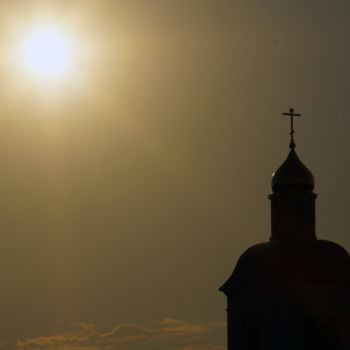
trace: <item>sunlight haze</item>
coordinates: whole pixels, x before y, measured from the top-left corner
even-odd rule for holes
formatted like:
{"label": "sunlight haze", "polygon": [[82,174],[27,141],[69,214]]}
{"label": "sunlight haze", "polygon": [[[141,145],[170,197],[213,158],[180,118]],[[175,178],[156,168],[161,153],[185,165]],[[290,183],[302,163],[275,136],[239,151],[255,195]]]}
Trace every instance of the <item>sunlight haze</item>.
{"label": "sunlight haze", "polygon": [[26,38],[23,46],[23,55],[24,63],[33,71],[43,77],[54,78],[60,78],[68,74],[72,62],[73,48],[68,38],[57,29],[53,27],[41,28],[37,29]]}

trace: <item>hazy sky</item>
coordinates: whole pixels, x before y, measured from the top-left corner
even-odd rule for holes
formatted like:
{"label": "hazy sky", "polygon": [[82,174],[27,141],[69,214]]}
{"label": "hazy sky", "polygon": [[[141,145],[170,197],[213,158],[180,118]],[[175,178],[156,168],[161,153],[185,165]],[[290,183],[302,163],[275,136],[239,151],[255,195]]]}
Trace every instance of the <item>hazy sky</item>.
{"label": "hazy sky", "polygon": [[[0,162],[0,226],[1,230],[0,267],[2,281],[0,289],[0,349],[43,350],[224,350],[226,342],[226,299],[218,290],[231,273],[237,259],[249,245],[268,240],[270,234],[269,201],[271,175],[287,156],[289,142],[289,119],[280,115],[292,106],[303,116],[295,121],[297,153],[315,175],[317,198],[317,233],[319,238],[334,240],[350,250],[349,219],[349,164],[350,6],[349,1],[213,0],[98,0],[62,1],[1,0],[0,5]],[[21,71],[17,58],[9,53],[24,34],[42,20],[65,27],[74,38],[79,59],[70,79],[45,84]]]}

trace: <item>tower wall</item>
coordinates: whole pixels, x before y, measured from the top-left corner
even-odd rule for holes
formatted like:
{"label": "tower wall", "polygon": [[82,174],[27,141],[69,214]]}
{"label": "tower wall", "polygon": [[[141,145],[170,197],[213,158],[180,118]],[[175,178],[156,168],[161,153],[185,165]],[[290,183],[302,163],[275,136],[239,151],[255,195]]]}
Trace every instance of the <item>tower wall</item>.
{"label": "tower wall", "polygon": [[315,238],[315,204],[316,194],[309,192],[301,192],[272,193],[269,197],[271,201],[271,239],[277,239],[301,237]]}

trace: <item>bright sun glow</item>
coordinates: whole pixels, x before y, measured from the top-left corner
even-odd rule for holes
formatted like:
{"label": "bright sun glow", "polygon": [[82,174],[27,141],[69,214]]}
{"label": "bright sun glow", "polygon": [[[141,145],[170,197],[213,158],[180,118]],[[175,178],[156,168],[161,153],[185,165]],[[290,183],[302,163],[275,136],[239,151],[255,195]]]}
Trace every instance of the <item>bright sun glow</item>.
{"label": "bright sun glow", "polygon": [[24,63],[31,72],[46,78],[62,78],[66,76],[70,68],[71,62],[72,49],[69,41],[57,28],[43,28],[35,31],[30,34],[25,41],[23,47],[23,53]]}

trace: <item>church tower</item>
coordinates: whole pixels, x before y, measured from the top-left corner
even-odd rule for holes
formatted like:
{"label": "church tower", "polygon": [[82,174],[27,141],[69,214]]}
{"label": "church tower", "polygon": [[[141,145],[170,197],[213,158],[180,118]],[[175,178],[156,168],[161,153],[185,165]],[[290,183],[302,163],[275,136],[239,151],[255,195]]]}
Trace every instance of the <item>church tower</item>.
{"label": "church tower", "polygon": [[333,242],[317,239],[315,231],[315,208],[314,177],[307,167],[301,162],[295,151],[293,117],[300,116],[291,108],[289,113],[283,113],[291,118],[291,134],[290,150],[286,159],[272,176],[272,193],[269,197],[271,204],[271,234],[269,242],[257,244],[245,251],[238,261],[232,274],[220,289],[227,297],[227,316],[228,350],[350,350],[350,256],[342,247]]}

